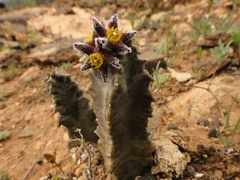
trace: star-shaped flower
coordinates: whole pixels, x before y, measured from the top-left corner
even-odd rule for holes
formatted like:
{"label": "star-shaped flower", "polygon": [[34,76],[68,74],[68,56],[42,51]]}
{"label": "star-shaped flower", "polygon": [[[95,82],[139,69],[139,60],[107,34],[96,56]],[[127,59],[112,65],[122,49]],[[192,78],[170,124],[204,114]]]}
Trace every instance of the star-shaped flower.
{"label": "star-shaped flower", "polygon": [[92,68],[92,67],[99,68],[103,82],[107,82],[106,81],[108,74],[108,66],[110,65],[114,67],[119,69],[121,66],[120,60],[115,55],[125,55],[132,52],[131,48],[126,45],[127,42],[133,39],[136,35],[138,31],[132,31],[125,33],[120,32],[118,29],[118,15],[116,14],[111,17],[107,30],[105,27],[105,19],[100,22],[95,18],[93,18],[93,33],[89,37],[85,38],[84,42],[75,43],[73,46],[74,49],[79,51],[80,54],[86,54],[90,56],[87,61],[81,68],[82,71]]}

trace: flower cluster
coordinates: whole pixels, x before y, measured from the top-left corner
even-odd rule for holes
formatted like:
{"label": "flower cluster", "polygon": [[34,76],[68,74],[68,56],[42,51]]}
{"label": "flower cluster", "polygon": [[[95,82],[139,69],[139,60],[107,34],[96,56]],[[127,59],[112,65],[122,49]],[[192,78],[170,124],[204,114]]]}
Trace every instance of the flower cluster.
{"label": "flower cluster", "polygon": [[232,134],[232,129],[229,128],[225,126],[217,126],[216,129],[218,134],[222,136],[231,136]]}
{"label": "flower cluster", "polygon": [[106,30],[105,25],[105,19],[100,22],[95,18],[93,18],[93,33],[89,37],[85,38],[84,42],[80,42],[73,44],[73,48],[81,54],[85,54],[89,55],[87,62],[81,67],[82,71],[92,68],[92,67],[99,68],[102,80],[105,82],[107,81],[108,71],[108,66],[110,65],[114,67],[119,69],[121,66],[121,62],[115,55],[125,55],[132,52],[131,48],[126,45],[126,43],[134,38],[138,31],[132,31],[125,33],[120,32],[118,29],[118,15],[116,14],[111,17],[109,24]]}

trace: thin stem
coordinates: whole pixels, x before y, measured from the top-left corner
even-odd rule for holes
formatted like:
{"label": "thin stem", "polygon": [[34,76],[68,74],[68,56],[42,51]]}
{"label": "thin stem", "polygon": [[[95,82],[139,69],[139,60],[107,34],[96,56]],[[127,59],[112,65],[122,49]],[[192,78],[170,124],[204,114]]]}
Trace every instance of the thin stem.
{"label": "thin stem", "polygon": [[40,155],[44,149],[47,143],[47,142],[46,140],[42,147],[35,159],[33,163],[28,171],[24,177],[23,180],[26,180],[28,176],[32,170],[34,166],[37,162],[37,160]]}
{"label": "thin stem", "polygon": [[64,172],[58,163],[54,162],[55,165],[60,169],[63,174],[64,174]]}
{"label": "thin stem", "polygon": [[[79,133],[81,139],[78,140],[81,142],[81,146],[83,146],[83,147],[86,151],[88,155],[89,159],[88,158],[89,164],[89,168],[90,170],[91,168],[91,154],[89,150],[85,144],[85,140],[83,139],[83,135],[81,133],[81,129],[79,129],[75,130]],[[92,173],[91,170],[89,172],[90,177],[92,177]]]}
{"label": "thin stem", "polygon": [[208,91],[210,93],[211,93],[215,100],[216,100],[217,104],[218,107],[221,114],[222,118],[224,118],[224,114],[219,101],[217,98],[210,89],[209,87],[207,88],[199,86],[192,86],[192,87],[204,89]]}
{"label": "thin stem", "polygon": [[[224,118],[224,114],[219,101],[217,98],[210,89],[209,87],[207,88],[199,86],[190,85],[186,85],[182,84],[181,86],[189,87],[200,88],[205,90],[212,94],[212,95],[216,101],[217,103],[218,108],[221,114],[222,118]],[[164,87],[176,87],[173,85],[164,85]]]}

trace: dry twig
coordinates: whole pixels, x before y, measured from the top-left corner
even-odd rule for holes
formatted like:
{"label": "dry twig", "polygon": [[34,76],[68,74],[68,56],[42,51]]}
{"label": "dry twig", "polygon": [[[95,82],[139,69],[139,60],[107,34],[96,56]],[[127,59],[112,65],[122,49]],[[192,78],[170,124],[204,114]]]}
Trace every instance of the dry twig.
{"label": "dry twig", "polygon": [[77,129],[76,132],[78,132],[81,138],[82,139],[77,139],[80,141],[81,145],[79,148],[80,149],[84,148],[86,151],[88,155],[88,165],[89,163],[88,168],[88,170],[84,170],[87,172],[83,173],[85,176],[88,176],[84,178],[87,179],[92,179],[93,176],[91,170],[92,166],[91,165],[92,158],[91,157],[91,153],[87,146],[86,146],[84,138],[83,140],[83,135],[81,133],[81,129]]}
{"label": "dry twig", "polygon": [[45,142],[42,147],[38,154],[33,163],[24,177],[23,180],[26,180],[28,176],[32,170],[34,166],[37,162],[38,157],[41,155],[45,147],[47,142]]}

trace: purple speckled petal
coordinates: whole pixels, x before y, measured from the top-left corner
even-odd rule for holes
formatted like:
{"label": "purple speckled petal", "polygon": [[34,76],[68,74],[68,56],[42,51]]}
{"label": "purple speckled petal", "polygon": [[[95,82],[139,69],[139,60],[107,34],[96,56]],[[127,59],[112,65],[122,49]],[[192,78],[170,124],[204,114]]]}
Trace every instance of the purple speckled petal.
{"label": "purple speckled petal", "polygon": [[112,43],[105,37],[98,37],[100,38],[95,38],[95,46],[98,51],[104,50],[103,49],[107,51],[111,51],[112,49]]}
{"label": "purple speckled petal", "polygon": [[122,42],[125,43],[129,41],[130,40],[134,39],[136,35],[138,32],[134,30],[130,31],[126,33],[122,33]]}
{"label": "purple speckled petal", "polygon": [[73,48],[79,52],[79,54],[85,54],[89,55],[93,53],[94,51],[94,47],[88,44],[81,42],[77,42],[79,43],[75,43],[73,44]]}
{"label": "purple speckled petal", "polygon": [[92,66],[89,62],[89,59],[85,64],[80,67],[81,71],[84,71],[89,69],[93,67]]}
{"label": "purple speckled petal", "polygon": [[132,49],[124,44],[120,41],[114,44],[114,49],[116,49],[116,51],[117,51],[119,55],[125,55],[132,52]]}
{"label": "purple speckled petal", "polygon": [[106,30],[102,25],[102,23],[98,23],[100,22],[95,18],[93,18],[93,31],[94,31],[101,37],[105,37],[106,35]]}
{"label": "purple speckled petal", "polygon": [[112,26],[114,29],[118,28],[118,15],[117,14],[113,14],[115,15],[111,16],[111,18],[109,22],[108,26],[111,30]]}
{"label": "purple speckled petal", "polygon": [[110,56],[111,55],[107,55],[104,57],[107,62],[107,63],[116,68],[119,69],[121,68],[120,60],[116,57]]}
{"label": "purple speckled petal", "polygon": [[108,65],[106,64],[104,64],[99,68],[101,76],[103,82],[106,83],[107,82],[108,72]]}

